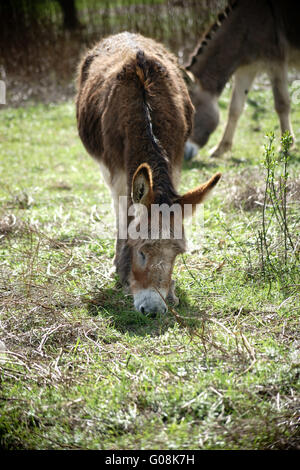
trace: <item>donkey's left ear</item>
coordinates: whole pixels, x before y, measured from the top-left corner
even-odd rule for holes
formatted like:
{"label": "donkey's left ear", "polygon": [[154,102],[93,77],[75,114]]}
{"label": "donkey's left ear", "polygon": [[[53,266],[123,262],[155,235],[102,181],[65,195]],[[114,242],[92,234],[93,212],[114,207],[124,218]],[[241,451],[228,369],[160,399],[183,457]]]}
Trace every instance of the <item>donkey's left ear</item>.
{"label": "donkey's left ear", "polygon": [[144,204],[148,209],[153,201],[153,188],[152,171],[150,167],[147,163],[143,163],[138,167],[133,176],[132,180],[131,195],[133,203],[137,203]]}
{"label": "donkey's left ear", "polygon": [[184,205],[192,205],[193,213],[197,205],[203,202],[221,178],[221,173],[217,173],[210,178],[207,182],[181,196],[179,202],[184,209]]}
{"label": "donkey's left ear", "polygon": [[182,66],[181,65],[180,69],[182,76],[184,80],[187,85],[188,86],[189,86],[195,83],[196,80],[194,75],[193,73]]}

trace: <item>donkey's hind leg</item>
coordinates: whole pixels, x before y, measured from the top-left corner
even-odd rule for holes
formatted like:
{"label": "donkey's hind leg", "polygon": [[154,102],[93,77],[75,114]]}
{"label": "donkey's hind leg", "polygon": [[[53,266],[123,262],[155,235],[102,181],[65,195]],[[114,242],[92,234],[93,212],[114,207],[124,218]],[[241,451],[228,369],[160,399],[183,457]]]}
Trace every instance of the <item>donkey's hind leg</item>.
{"label": "donkey's hind leg", "polygon": [[253,65],[249,66],[244,66],[239,68],[236,72],[234,78],[234,84],[227,123],[223,136],[219,144],[211,150],[210,157],[218,157],[232,148],[233,139],[238,120],[242,112],[247,96],[248,92],[250,89],[257,71],[257,66]]}
{"label": "donkey's hind leg", "polygon": [[282,136],[288,130],[293,139],[293,147],[295,144],[295,139],[290,118],[290,99],[288,89],[288,68],[286,63],[280,63],[272,65],[268,71],[272,85],[272,90],[273,92],[275,109],[278,115],[280,123],[281,131]]}

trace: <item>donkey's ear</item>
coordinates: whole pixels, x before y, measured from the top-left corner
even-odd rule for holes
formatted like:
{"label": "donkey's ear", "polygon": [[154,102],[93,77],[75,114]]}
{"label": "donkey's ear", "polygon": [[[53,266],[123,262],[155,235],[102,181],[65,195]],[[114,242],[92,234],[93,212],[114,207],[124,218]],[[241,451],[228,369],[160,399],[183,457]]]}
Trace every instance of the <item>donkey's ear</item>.
{"label": "donkey's ear", "polygon": [[180,68],[180,69],[182,76],[184,80],[187,85],[188,86],[189,86],[195,83],[196,79],[193,73],[186,68],[185,69],[182,65]]}
{"label": "donkey's ear", "polygon": [[152,171],[150,167],[147,163],[143,163],[138,167],[133,176],[132,183],[131,193],[132,201],[136,203],[144,204],[148,209],[153,201],[153,188]]}
{"label": "donkey's ear", "polygon": [[[192,205],[193,213],[197,205],[204,201],[215,186],[218,182],[221,177],[221,173],[217,173],[212,177],[205,183],[181,196],[179,201],[184,210],[184,205]],[[183,211],[186,212],[188,211]]]}

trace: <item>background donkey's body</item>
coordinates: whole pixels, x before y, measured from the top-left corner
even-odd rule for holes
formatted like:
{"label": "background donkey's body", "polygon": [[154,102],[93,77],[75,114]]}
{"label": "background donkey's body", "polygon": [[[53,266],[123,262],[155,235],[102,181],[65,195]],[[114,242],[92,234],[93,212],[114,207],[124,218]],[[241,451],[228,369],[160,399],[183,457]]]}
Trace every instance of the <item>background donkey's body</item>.
{"label": "background donkey's body", "polygon": [[[153,204],[172,206],[176,202],[183,205],[189,201],[194,205],[201,201],[206,193],[218,182],[219,174],[193,192],[188,192],[186,200],[176,192],[180,173],[185,142],[191,131],[194,110],[176,58],[159,44],[154,41],[135,34],[122,33],[102,41],[86,55],[80,66],[79,81],[79,89],[77,99],[77,115],[79,134],[87,150],[100,164],[105,180],[111,190],[114,202],[118,229],[121,214],[119,214],[119,196],[126,196],[129,204],[140,202],[146,210],[150,219]],[[171,239],[153,239],[149,238],[134,240],[130,238],[117,240],[115,262],[118,273],[123,284],[128,285],[133,296],[136,308],[142,312],[167,311],[164,299],[168,298],[176,301],[171,277],[176,255],[185,250],[185,238],[177,239],[171,234]]]}
{"label": "background donkey's body", "polygon": [[290,103],[287,85],[287,73],[289,64],[300,66],[300,41],[299,24],[300,20],[299,7],[291,0],[234,0],[229,2],[228,6],[224,12],[219,15],[218,20],[210,29],[192,56],[187,68],[197,79],[192,91],[192,98],[196,109],[194,133],[193,139],[201,146],[205,145],[210,135],[218,124],[217,100],[232,74],[236,73],[227,126],[221,141],[213,152],[213,156],[217,156],[231,148],[234,133],[238,119],[241,113],[249,90],[258,71],[266,71],[270,77],[274,96],[275,108],[279,116],[282,132],[288,130],[293,134],[289,116]]}

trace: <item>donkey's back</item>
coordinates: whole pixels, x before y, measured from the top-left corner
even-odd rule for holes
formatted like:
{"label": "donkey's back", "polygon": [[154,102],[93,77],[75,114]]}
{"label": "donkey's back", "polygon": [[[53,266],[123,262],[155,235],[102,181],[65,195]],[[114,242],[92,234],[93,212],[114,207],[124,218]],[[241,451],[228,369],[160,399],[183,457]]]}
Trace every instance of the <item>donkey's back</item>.
{"label": "donkey's back", "polygon": [[[137,139],[145,134],[141,117],[144,113],[145,94],[151,110],[151,125],[155,135],[168,156],[171,166],[180,167],[184,142],[191,130],[193,108],[175,56],[154,40],[135,34],[124,32],[102,40],[87,54],[79,66],[77,108],[78,127],[80,136],[88,152],[107,167],[111,173],[119,169],[126,170],[128,155],[125,148],[130,138],[130,148],[135,147]],[[139,150],[137,147],[131,154],[135,155],[137,167]],[[176,133],[176,139],[172,138]]]}

